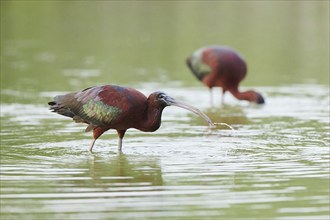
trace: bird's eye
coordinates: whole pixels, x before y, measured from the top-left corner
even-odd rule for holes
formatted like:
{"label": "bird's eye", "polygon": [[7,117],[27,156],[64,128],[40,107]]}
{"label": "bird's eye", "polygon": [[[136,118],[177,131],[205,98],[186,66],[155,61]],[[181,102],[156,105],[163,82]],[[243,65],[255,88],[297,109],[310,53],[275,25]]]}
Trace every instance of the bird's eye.
{"label": "bird's eye", "polygon": [[158,93],[158,98],[161,99],[165,98],[165,94],[161,93],[159,95]]}

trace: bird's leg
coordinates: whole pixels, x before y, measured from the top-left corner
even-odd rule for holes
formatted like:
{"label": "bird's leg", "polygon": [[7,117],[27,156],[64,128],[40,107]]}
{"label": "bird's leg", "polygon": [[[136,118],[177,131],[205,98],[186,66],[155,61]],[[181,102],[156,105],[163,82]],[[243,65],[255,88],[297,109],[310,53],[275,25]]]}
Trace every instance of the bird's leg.
{"label": "bird's leg", "polygon": [[224,102],[225,94],[226,90],[224,89],[222,89],[222,95],[221,100],[221,104],[223,105],[226,103]]}
{"label": "bird's leg", "polygon": [[119,139],[118,144],[118,152],[121,153],[122,153],[122,141],[125,134],[126,130],[117,130],[118,135]]}
{"label": "bird's leg", "polygon": [[118,146],[118,152],[121,153],[122,153],[122,140],[124,139],[120,138],[119,137]]}
{"label": "bird's leg", "polygon": [[95,138],[94,138],[91,143],[89,150],[92,154],[92,151],[94,144],[96,140]]}
{"label": "bird's leg", "polygon": [[93,130],[93,139],[89,149],[89,150],[91,153],[94,145],[94,144],[98,137],[100,137],[107,129],[100,127],[95,127]]}
{"label": "bird's leg", "polygon": [[210,94],[210,105],[213,106],[213,98],[212,87],[209,88]]}

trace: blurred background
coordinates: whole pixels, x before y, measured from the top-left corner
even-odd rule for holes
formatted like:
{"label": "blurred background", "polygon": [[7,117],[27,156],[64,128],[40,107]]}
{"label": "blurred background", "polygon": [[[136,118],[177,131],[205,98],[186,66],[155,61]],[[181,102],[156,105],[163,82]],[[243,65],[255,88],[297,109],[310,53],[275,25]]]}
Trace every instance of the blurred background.
{"label": "blurred background", "polygon": [[[174,80],[184,85],[200,85],[192,75],[185,64],[186,57],[199,47],[218,44],[233,47],[244,56],[248,65],[248,76],[242,85],[275,86],[296,83],[310,83],[329,84],[329,1],[323,1],[164,1],[158,2],[136,1],[45,1],[1,1],[1,88],[22,90],[32,92],[36,90],[75,90],[95,84],[116,84],[137,86],[142,82],[158,82],[165,85]],[[11,98],[4,95],[1,101],[7,101]]]}
{"label": "blurred background", "polygon": [[[1,126],[1,218],[8,219],[218,219],[329,219],[329,171],[330,140],[329,129],[329,1],[111,1],[65,1],[1,0]],[[173,107],[164,109],[161,128],[152,134],[131,129],[126,133],[123,146],[124,154],[117,155],[117,134],[113,131],[106,132],[96,143],[93,155],[87,151],[92,133],[84,133],[85,126],[50,112],[46,103],[56,95],[104,84],[115,84],[137,88],[147,95],[154,90],[161,90],[178,99],[200,108],[215,122],[225,122],[234,127],[233,131],[224,126],[209,130],[204,122],[188,112]],[[208,45],[227,45],[241,53],[248,64],[248,75],[241,85],[243,90],[252,88],[262,93],[266,100],[266,105],[258,106],[239,101],[228,94],[225,99],[226,105],[220,105],[220,92],[214,92],[215,105],[211,107],[208,89],[191,74],[184,61],[196,49]]]}

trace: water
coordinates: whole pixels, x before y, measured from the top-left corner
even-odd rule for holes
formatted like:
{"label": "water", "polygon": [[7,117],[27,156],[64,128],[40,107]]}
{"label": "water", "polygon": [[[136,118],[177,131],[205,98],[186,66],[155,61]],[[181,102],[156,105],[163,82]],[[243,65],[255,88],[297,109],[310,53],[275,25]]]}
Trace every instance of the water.
{"label": "water", "polygon": [[[1,219],[257,219],[329,219],[330,126],[329,121],[329,40],[323,41],[329,32],[329,2],[291,2],[255,2],[241,3],[216,2],[205,4],[194,2],[129,3],[110,2],[93,4],[70,2],[66,4],[54,1],[45,3],[1,2],[1,21],[5,31],[1,35]],[[165,108],[160,129],[152,133],[146,133],[131,129],[125,135],[122,154],[117,153],[117,135],[115,131],[109,131],[96,141],[93,155],[88,150],[92,134],[84,132],[85,126],[50,112],[47,103],[53,96],[79,90],[92,85],[109,83],[134,87],[147,94],[160,89],[175,98],[198,107],[214,121],[231,125],[235,130],[219,125],[215,128],[208,128],[206,123],[195,115],[182,109],[174,107]],[[237,101],[229,93],[225,98],[226,105],[221,105],[220,92],[214,88],[212,107],[208,90],[197,82],[184,64],[184,58],[200,45],[222,42],[231,45],[243,53],[248,61],[249,73],[241,89],[254,88],[266,97],[266,105],[259,106]],[[204,24],[213,24],[223,29],[211,28],[205,35],[200,32],[208,27]],[[210,13],[196,13],[196,11],[221,11],[221,15]],[[260,29],[267,29],[265,36],[257,34]],[[236,34],[243,28],[246,38]],[[237,13],[245,19],[234,19]],[[297,36],[293,29],[305,34]],[[225,22],[213,18],[228,18]],[[293,45],[287,48],[288,38]]]}

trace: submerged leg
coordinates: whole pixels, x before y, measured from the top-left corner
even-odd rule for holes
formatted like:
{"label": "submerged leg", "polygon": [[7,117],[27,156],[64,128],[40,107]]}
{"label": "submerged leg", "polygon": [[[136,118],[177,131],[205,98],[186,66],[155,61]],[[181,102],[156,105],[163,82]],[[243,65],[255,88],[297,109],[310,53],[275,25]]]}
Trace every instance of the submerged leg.
{"label": "submerged leg", "polygon": [[126,130],[117,130],[118,135],[119,139],[118,144],[118,152],[121,153],[122,153],[122,141],[125,134]]}

